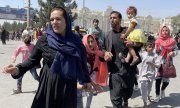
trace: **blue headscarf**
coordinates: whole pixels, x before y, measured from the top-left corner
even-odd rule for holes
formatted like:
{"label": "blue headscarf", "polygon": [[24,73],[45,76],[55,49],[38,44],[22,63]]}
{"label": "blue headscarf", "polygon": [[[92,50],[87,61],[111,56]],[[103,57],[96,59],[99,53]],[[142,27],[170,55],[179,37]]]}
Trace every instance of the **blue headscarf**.
{"label": "blue headscarf", "polygon": [[46,31],[47,37],[48,45],[54,49],[58,51],[57,52],[53,62],[50,68],[50,72],[52,72],[58,74],[59,74],[65,78],[73,80],[79,80],[80,83],[85,83],[90,81],[90,79],[88,75],[88,71],[86,63],[86,55],[85,48],[82,43],[82,42],[79,37],[78,37],[72,32],[71,27],[71,21],[69,16],[63,8],[59,8],[62,9],[63,9],[65,13],[66,27],[66,32],[65,36],[60,35],[62,34],[57,34],[54,32],[52,27],[50,23],[48,24],[47,33]]}

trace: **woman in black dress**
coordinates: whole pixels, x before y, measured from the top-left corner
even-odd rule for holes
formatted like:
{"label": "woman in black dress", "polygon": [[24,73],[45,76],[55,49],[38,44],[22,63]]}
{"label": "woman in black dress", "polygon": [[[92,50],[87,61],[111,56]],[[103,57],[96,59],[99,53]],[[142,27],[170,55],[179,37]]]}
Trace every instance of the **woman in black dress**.
{"label": "woman in black dress", "polygon": [[9,73],[16,79],[23,75],[26,71],[38,64],[43,57],[43,66],[40,73],[40,81],[38,89],[33,101],[31,108],[76,108],[77,98],[77,80],[82,85],[89,83],[90,79],[88,73],[86,62],[86,56],[85,49],[83,45],[81,40],[77,36],[72,33],[71,28],[71,22],[68,14],[63,8],[60,7],[51,9],[50,20],[46,33],[46,36],[41,37],[36,44],[31,55],[28,60],[22,63],[15,66],[9,65],[4,67],[4,72]]}

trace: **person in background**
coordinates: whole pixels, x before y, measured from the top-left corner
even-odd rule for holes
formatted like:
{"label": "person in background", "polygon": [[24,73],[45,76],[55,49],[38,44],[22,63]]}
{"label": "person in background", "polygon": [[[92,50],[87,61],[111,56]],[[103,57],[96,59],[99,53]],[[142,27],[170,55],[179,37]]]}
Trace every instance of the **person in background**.
{"label": "person in background", "polygon": [[[24,40],[23,38],[24,43],[16,48],[16,49],[13,53],[12,57],[13,61],[14,64],[15,62],[17,57],[21,52],[22,54],[22,62],[26,61],[29,57],[32,52],[33,48],[34,48],[34,44],[31,44],[31,36],[29,35],[24,35]],[[15,94],[22,93],[22,82],[23,76],[22,76],[18,78],[17,83],[17,89],[15,90],[13,90],[14,95]],[[37,67],[34,67],[29,70],[33,77],[33,78],[39,82],[40,79],[37,73],[36,68]]]}
{"label": "person in background", "polygon": [[72,31],[70,16],[69,15],[64,8],[60,7],[54,7],[50,12],[49,24],[46,33],[46,35],[39,38],[30,56],[26,61],[15,66],[11,64],[3,67],[3,72],[11,74],[13,78],[18,78],[22,76],[25,72],[33,67],[39,63],[42,58],[43,60],[43,66],[41,69],[39,86],[33,101],[31,108],[77,108],[77,89],[88,88],[92,86],[91,80],[88,73],[86,54],[85,48],[81,41]]}
{"label": "person in background", "polygon": [[6,43],[6,36],[7,32],[4,27],[2,27],[1,38],[2,44],[5,45]]}
{"label": "person in background", "polygon": [[[167,26],[163,26],[160,30],[159,35],[156,41],[155,42],[155,49],[158,55],[162,57],[162,63],[164,63],[168,61],[171,61],[169,62],[173,63],[173,57],[177,55],[178,51],[178,48],[176,43],[174,39],[170,34],[170,30]],[[154,102],[159,102],[159,100],[165,97],[165,90],[169,84],[169,78],[159,77],[157,77],[156,80],[155,86],[156,96]],[[162,83],[162,87],[161,85]]]}
{"label": "person in background", "polygon": [[34,31],[32,27],[29,27],[29,33],[31,37],[31,39],[32,43],[34,39],[33,34],[34,36]]}
{"label": "person in background", "polygon": [[37,35],[37,39],[39,39],[42,35],[43,37],[43,34],[40,28],[38,26],[36,34]]}
{"label": "person in background", "polygon": [[31,35],[29,27],[25,27],[27,28],[23,30],[22,34],[22,38],[23,40],[25,35],[30,35],[31,37]]}
{"label": "person in background", "polygon": [[36,42],[37,38],[37,29],[35,27],[33,30],[33,38]]}
{"label": "person in background", "polygon": [[75,33],[79,38],[80,36],[81,41],[83,37],[84,36],[80,33],[80,29],[79,26],[76,26],[74,27]]}
{"label": "person in background", "polygon": [[102,30],[100,29],[99,24],[99,20],[97,19],[93,19],[93,28],[91,28],[87,31],[90,32],[87,34],[93,34],[93,31],[98,31],[97,38],[98,36],[98,42],[99,40],[100,44],[104,44],[104,35]]}

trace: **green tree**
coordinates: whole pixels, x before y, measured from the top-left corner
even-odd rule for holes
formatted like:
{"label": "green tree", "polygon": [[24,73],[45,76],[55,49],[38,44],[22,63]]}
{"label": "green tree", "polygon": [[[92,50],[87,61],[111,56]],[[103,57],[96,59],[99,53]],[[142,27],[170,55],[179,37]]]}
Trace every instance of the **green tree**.
{"label": "green tree", "polygon": [[178,31],[179,29],[180,31],[180,14],[177,15],[173,17],[172,16],[172,21],[173,33],[177,33]]}
{"label": "green tree", "polygon": [[37,16],[39,19],[37,23],[39,24],[37,25],[45,26],[46,24],[46,22],[48,22],[50,11],[53,7],[58,7],[56,6],[61,7],[62,7],[66,9],[66,10],[70,15],[73,22],[77,17],[77,14],[73,14],[73,16],[71,10],[74,9],[78,8],[77,7],[77,2],[76,4],[75,0],[38,0],[38,4],[40,5],[40,8],[37,13]]}
{"label": "green tree", "polygon": [[12,30],[11,29],[11,24],[10,23],[6,21],[6,22],[3,23],[3,27],[8,31]]}
{"label": "green tree", "polygon": [[11,31],[14,31],[18,29],[18,26],[16,21],[14,21],[11,25]]}

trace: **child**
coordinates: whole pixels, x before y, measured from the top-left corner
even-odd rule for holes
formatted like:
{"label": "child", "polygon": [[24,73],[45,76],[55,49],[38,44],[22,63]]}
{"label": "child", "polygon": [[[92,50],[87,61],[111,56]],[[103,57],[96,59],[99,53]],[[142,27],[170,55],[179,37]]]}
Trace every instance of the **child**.
{"label": "child", "polygon": [[[87,57],[87,64],[89,68],[89,74],[91,78],[91,79],[95,84],[96,82],[96,75],[99,70],[99,68],[100,62],[99,57],[102,58],[104,57],[104,53],[101,51],[99,49],[97,45],[97,43],[95,39],[92,35],[87,35],[83,36],[83,43],[86,49]],[[102,88],[97,84],[96,85],[96,91],[94,88],[94,91],[92,87],[92,89],[89,93],[87,97],[86,108],[90,108],[91,103],[93,96],[93,95],[97,95],[98,92],[102,92]]]}
{"label": "child", "polygon": [[[136,17],[137,13],[137,9],[133,6],[129,6],[127,9],[126,13],[128,17],[129,21],[130,19],[130,24],[126,32],[126,33],[121,35],[121,38],[128,38],[126,39],[131,41],[136,45],[140,45],[147,42],[147,40],[145,36],[143,31],[140,28],[137,21]],[[135,49],[134,51],[133,47],[128,46],[129,51],[127,57],[125,59],[121,59],[122,62],[124,62],[128,63],[130,60],[130,59],[132,55],[133,59],[130,65],[134,65],[138,62],[140,61],[138,56],[136,54]],[[120,54],[119,56],[121,57],[122,55]]]}
{"label": "child", "polygon": [[160,61],[160,57],[153,51],[154,49],[154,43],[152,42],[147,42],[147,43],[145,47],[146,51],[142,53],[141,58],[142,56],[142,63],[140,67],[139,76],[139,81],[141,93],[144,104],[144,108],[148,107],[147,106],[147,99],[149,99],[150,101],[149,95],[152,87],[153,79],[155,79],[155,72],[157,72],[157,70],[160,66],[161,62]]}
{"label": "child", "polygon": [[[31,36],[30,36],[26,34],[26,36],[25,34],[23,39],[24,43],[25,44],[23,44],[18,47],[17,47],[12,56],[13,60],[13,64],[14,62],[15,64],[16,58],[19,54],[20,53],[22,53],[22,61],[23,63],[26,59],[27,60],[31,53],[34,47],[34,44],[31,44]],[[14,95],[15,94],[22,93],[22,80],[23,76],[19,78],[18,77],[17,84],[17,90],[13,90]],[[33,78],[39,82],[39,77],[36,71],[36,70],[35,66],[34,68],[30,69],[31,75],[32,73]]]}

